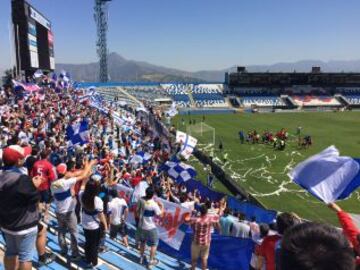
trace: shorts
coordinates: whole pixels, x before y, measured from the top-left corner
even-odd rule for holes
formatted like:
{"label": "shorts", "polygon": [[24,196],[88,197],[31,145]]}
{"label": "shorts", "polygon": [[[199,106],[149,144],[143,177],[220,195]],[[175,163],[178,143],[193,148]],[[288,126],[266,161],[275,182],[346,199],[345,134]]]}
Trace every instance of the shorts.
{"label": "shorts", "polygon": [[125,222],[122,223],[117,225],[110,224],[110,237],[112,238],[116,238],[118,233],[123,237],[128,235],[128,230],[127,226]]}
{"label": "shorts", "polygon": [[159,242],[159,238],[157,229],[155,228],[151,230],[144,230],[140,228],[139,229],[139,234],[138,235],[140,243],[146,243],[149,247],[157,246]]}
{"label": "shorts", "polygon": [[43,190],[45,191],[40,191],[40,203],[43,203],[50,204],[52,199],[51,191],[49,190]]}
{"label": "shorts", "polygon": [[203,259],[207,259],[209,257],[210,245],[200,245],[196,244],[193,240],[191,247],[191,254],[192,260],[198,260],[199,257]]}
{"label": "shorts", "polygon": [[37,230],[36,230],[24,235],[14,235],[3,232],[4,237],[6,245],[5,256],[7,257],[11,257],[18,256],[20,262],[28,262],[32,261],[35,250],[35,246],[37,235]]}

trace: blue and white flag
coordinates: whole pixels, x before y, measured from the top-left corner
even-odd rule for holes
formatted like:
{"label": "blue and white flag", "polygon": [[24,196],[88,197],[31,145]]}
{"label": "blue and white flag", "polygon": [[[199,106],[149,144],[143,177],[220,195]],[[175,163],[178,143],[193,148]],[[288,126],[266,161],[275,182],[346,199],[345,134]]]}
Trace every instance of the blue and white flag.
{"label": "blue and white flag", "polygon": [[58,78],[56,73],[54,71],[51,76],[51,80],[54,82],[56,82]]}
{"label": "blue and white flag", "polygon": [[313,195],[326,203],[330,203],[339,200],[347,198],[352,192],[360,186],[360,159],[355,159],[345,156],[340,156],[338,149],[334,146],[331,146],[326,149],[302,162],[295,167],[288,175],[294,182],[302,187]]}
{"label": "blue and white flag", "polygon": [[109,112],[107,108],[106,107],[102,107],[100,103],[99,102],[91,101],[90,104],[91,107],[95,108],[101,112],[102,113],[107,114]]}
{"label": "blue and white flag", "polygon": [[130,161],[130,163],[135,164],[142,164],[146,163],[151,160],[152,155],[146,152],[140,151],[138,151],[133,157]]}
{"label": "blue and white flag", "polygon": [[180,154],[186,159],[189,159],[197,143],[197,139],[183,132],[179,131],[177,131],[176,134],[176,142],[181,144],[182,146],[180,150]]}
{"label": "blue and white flag", "polygon": [[68,83],[70,80],[70,74],[64,70],[63,69],[60,73],[59,78],[63,80],[64,82]]}
{"label": "blue and white flag", "polygon": [[42,70],[40,69],[39,69],[35,71],[33,75],[34,78],[40,78],[44,75]]}
{"label": "blue and white flag", "polygon": [[85,119],[83,121],[75,123],[72,124],[67,127],[66,132],[67,137],[73,146],[74,145],[78,144],[83,145],[89,142],[90,136],[89,130],[88,123]]}
{"label": "blue and white flag", "polygon": [[167,171],[168,175],[178,183],[186,182],[187,181],[194,178],[197,174],[194,168],[191,166],[181,162],[175,161],[167,161],[162,167],[163,170]]}

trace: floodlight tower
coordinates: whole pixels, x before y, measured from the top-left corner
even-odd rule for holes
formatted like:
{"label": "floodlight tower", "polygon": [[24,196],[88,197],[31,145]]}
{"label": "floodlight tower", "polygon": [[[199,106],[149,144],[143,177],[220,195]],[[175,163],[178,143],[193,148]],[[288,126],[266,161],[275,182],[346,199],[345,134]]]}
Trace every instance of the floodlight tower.
{"label": "floodlight tower", "polygon": [[107,41],[108,19],[108,6],[107,2],[109,2],[112,0],[95,0],[94,14],[94,18],[97,26],[97,43],[96,41],[97,52],[99,59],[100,66],[99,75],[99,80],[102,82],[108,82],[108,68],[107,57],[108,53],[107,48]]}

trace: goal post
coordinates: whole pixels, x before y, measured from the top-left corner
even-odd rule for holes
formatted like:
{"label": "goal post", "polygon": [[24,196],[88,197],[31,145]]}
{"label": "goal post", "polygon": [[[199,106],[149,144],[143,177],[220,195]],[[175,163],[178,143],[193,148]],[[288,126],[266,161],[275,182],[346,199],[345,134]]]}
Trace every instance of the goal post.
{"label": "goal post", "polygon": [[186,130],[187,134],[188,134],[196,138],[200,144],[204,144],[209,145],[207,144],[215,145],[215,128],[214,128],[207,124],[203,122],[193,125],[188,125]]}

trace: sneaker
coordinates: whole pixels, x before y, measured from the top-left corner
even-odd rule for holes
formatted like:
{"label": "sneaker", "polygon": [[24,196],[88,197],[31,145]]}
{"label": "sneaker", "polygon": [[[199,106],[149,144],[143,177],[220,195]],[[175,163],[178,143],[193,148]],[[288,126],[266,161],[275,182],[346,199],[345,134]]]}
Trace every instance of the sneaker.
{"label": "sneaker", "polygon": [[44,255],[40,256],[39,257],[39,264],[42,265],[46,265],[54,261],[56,257],[56,255],[55,254],[45,253]]}
{"label": "sneaker", "polygon": [[158,264],[159,262],[159,260],[158,259],[154,259],[149,262],[149,266],[154,266]]}
{"label": "sneaker", "polygon": [[81,255],[72,255],[70,258],[71,261],[77,262],[81,260],[82,259]]}
{"label": "sneaker", "polygon": [[93,265],[90,263],[88,264],[86,264],[83,268],[83,269],[90,270],[94,269]]}
{"label": "sneaker", "polygon": [[100,248],[99,246],[98,252],[101,253],[107,252],[109,249],[109,248],[105,246],[101,246]]}

